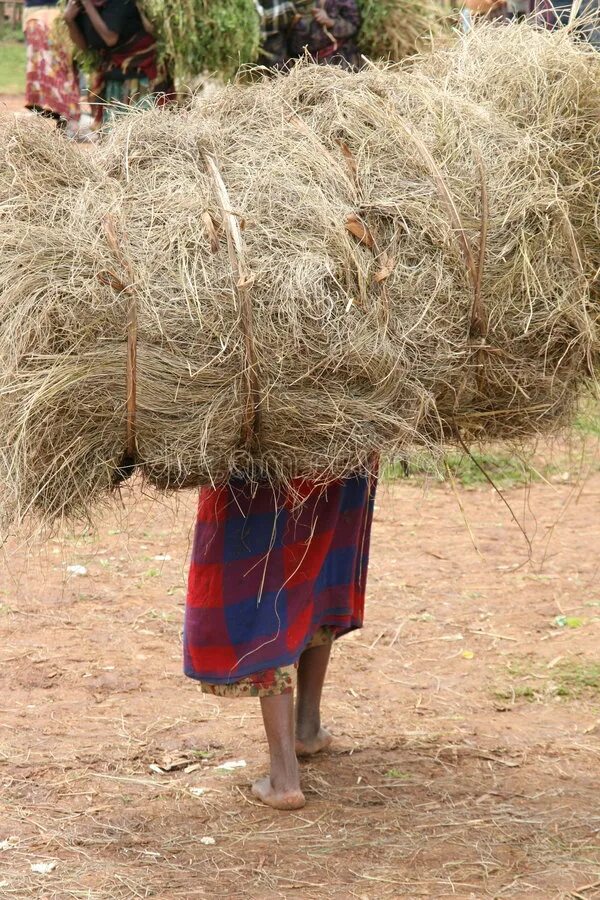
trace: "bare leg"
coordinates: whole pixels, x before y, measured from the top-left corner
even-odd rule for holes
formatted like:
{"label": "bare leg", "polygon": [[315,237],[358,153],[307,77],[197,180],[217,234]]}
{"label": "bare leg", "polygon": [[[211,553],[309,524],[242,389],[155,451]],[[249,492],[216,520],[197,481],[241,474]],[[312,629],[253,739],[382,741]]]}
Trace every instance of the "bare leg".
{"label": "bare leg", "polygon": [[332,737],[328,731],[321,727],[320,708],[322,691],[331,651],[331,643],[307,649],[300,657],[298,671],[296,718],[296,754],[301,755],[308,755],[316,753],[330,745]]}
{"label": "bare leg", "polygon": [[269,747],[271,767],[270,775],[254,783],[252,790],[254,795],[264,803],[276,809],[289,810],[302,808],[305,804],[305,799],[300,787],[299,772],[295,749],[294,706],[293,691],[279,695],[261,698],[261,708]]}

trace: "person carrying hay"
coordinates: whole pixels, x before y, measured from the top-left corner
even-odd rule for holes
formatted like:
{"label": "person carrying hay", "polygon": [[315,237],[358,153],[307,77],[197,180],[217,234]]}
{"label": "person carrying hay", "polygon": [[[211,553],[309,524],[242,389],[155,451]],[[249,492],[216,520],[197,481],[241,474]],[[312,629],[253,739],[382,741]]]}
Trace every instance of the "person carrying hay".
{"label": "person carrying hay", "polygon": [[333,640],[362,626],[376,475],[356,475],[324,486],[296,478],[287,491],[265,483],[255,486],[237,479],[219,487],[201,489],[189,578],[184,631],[184,667],[186,675],[201,682],[202,691],[222,697],[259,697],[270,754],[270,774],[253,785],[253,795],[275,809],[298,809],[306,803],[300,784],[297,755],[312,755],[329,746],[332,737],[321,725],[320,700]]}
{"label": "person carrying hay", "polygon": [[307,53],[315,62],[323,64],[336,64],[348,69],[354,69],[360,67],[360,55],[355,40],[361,24],[360,11],[356,0],[261,0],[259,11],[261,18],[262,41],[261,64],[280,69],[287,67],[295,60],[304,57]]}
{"label": "person carrying hay", "polygon": [[139,10],[135,0],[68,0],[64,15],[73,42],[81,51],[92,51],[97,57],[97,63],[90,87],[90,95],[101,102],[94,104],[94,118],[97,125],[107,124],[123,107],[144,102],[145,98],[156,97],[158,104],[165,103],[174,96],[173,80],[159,59],[151,24]]}

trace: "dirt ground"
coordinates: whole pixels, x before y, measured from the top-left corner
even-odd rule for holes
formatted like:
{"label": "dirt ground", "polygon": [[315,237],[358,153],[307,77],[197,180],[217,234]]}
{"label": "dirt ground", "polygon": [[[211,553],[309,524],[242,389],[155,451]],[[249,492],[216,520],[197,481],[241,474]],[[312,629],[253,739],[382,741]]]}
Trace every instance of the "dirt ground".
{"label": "dirt ground", "polygon": [[[247,786],[266,769],[267,753],[256,700],[222,701],[206,696],[181,674],[181,628],[194,496],[167,502],[138,497],[129,514],[107,514],[96,533],[6,546],[0,561],[0,897],[103,900],[218,898],[500,898],[593,900],[600,897],[600,560],[599,473],[575,485],[566,474],[551,483],[509,491],[506,497],[532,543],[530,548],[500,498],[490,489],[461,490],[404,482],[381,490],[375,518],[366,626],[336,644],[324,700],[325,719],[336,737],[331,752],[301,765],[308,806],[298,813],[274,813],[254,802]],[[2,97],[0,105],[18,112],[24,98]]]}
{"label": "dirt ground", "polygon": [[[182,677],[180,636],[194,497],[188,494],[178,503],[139,498],[127,516],[108,514],[95,534],[7,547],[0,565],[0,896],[10,898],[117,900],[121,898],[459,898],[600,898],[600,659],[599,507],[600,474],[574,486],[566,478],[506,494],[532,542],[531,552],[502,501],[489,489],[461,490],[401,482],[380,491],[375,520],[366,627],[336,644],[324,702],[325,717],[336,738],[332,751],[301,766],[308,806],[298,813],[275,813],[254,802],[248,783],[266,769],[267,753],[256,700],[222,701],[202,695],[196,684]],[[220,770],[221,763],[244,761],[246,765]]]}
{"label": "dirt ground", "polygon": [[24,109],[25,101],[25,96],[18,94],[0,94],[0,112],[8,112],[28,114],[28,111]]}

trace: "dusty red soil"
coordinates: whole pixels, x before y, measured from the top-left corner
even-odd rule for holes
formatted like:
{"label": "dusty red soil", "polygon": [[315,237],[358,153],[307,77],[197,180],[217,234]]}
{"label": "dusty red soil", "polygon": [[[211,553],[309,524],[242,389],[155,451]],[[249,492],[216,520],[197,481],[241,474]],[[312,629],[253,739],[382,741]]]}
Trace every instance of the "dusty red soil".
{"label": "dusty red soil", "polygon": [[18,113],[23,111],[26,115],[28,111],[24,108],[25,100],[25,95],[18,95],[0,94],[0,112],[14,112]]}
{"label": "dusty red soil", "polygon": [[[254,802],[247,784],[266,769],[267,753],[256,700],[218,701],[181,676],[180,645],[186,564],[195,498],[187,495],[178,505],[139,500],[127,520],[106,516],[95,536],[8,547],[0,568],[0,893],[8,898],[215,898],[586,898],[600,897],[600,693],[592,688],[557,697],[553,680],[564,665],[598,661],[600,590],[598,572],[600,476],[594,475],[582,486],[542,484],[507,495],[533,541],[532,556],[503,504],[490,490],[460,491],[475,550],[456,497],[449,489],[402,484],[381,491],[376,514],[366,628],[337,643],[323,707],[336,739],[332,752],[301,766],[309,805],[297,813],[274,813]],[[530,701],[518,694],[525,675],[538,687]],[[248,765],[227,773],[218,764],[243,759]],[[36,863],[57,863],[48,875],[31,871]],[[560,614],[577,620],[577,627],[557,627]],[[67,574],[69,565],[85,566],[88,575]]]}

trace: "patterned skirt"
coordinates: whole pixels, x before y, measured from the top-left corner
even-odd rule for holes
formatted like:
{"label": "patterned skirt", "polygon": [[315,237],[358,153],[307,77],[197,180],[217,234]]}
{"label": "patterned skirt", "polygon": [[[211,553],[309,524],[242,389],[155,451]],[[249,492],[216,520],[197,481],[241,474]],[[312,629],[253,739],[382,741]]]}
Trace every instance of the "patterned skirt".
{"label": "patterned skirt", "polygon": [[27,52],[26,83],[26,104],[27,108],[65,119],[69,122],[78,122],[80,113],[80,94],[69,44],[60,31],[60,12],[57,7],[31,7],[26,9],[24,21],[24,30]]}
{"label": "patterned skirt", "polygon": [[[152,87],[148,78],[143,76],[113,79],[108,76],[105,81],[97,119],[101,119],[102,124],[107,125],[114,123],[115,119],[127,112],[129,107],[133,106],[138,108],[153,107],[155,99]],[[92,96],[93,105],[98,104],[98,99]]]}
{"label": "patterned skirt", "polygon": [[184,673],[202,683],[203,689],[221,695],[246,695],[263,696],[292,689],[298,659],[306,648],[324,643],[362,626],[376,478],[359,475],[323,487],[298,479],[286,495],[267,485],[252,488],[235,480],[217,489],[204,488],[200,495],[187,598],[184,634]]}

